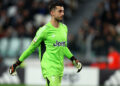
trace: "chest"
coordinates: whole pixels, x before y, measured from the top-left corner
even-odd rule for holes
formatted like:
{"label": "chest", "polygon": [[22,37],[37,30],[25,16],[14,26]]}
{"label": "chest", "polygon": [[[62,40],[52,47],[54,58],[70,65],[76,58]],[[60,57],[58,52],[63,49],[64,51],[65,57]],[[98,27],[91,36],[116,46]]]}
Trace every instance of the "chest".
{"label": "chest", "polygon": [[62,29],[51,29],[53,30],[49,30],[49,32],[47,34],[47,41],[52,42],[53,43],[57,41],[62,42],[66,42],[67,40],[67,33]]}

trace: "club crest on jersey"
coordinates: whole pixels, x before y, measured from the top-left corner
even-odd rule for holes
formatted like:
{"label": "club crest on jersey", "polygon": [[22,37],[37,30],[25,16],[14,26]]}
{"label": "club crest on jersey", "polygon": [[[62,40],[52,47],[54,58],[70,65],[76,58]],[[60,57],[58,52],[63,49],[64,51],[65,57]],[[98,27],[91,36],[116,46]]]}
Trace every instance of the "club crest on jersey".
{"label": "club crest on jersey", "polygon": [[52,45],[55,46],[65,46],[65,42],[60,42],[56,41],[56,43]]}
{"label": "club crest on jersey", "polygon": [[37,38],[36,38],[33,40],[34,44],[37,40]]}

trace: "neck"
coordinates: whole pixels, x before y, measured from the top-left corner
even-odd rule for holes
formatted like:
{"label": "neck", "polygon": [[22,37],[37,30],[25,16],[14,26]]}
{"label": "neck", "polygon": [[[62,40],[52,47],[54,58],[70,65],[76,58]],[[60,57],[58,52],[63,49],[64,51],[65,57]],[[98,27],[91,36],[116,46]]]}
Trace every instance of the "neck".
{"label": "neck", "polygon": [[57,28],[59,27],[59,21],[58,21],[53,18],[51,18],[51,21],[50,21],[53,26]]}

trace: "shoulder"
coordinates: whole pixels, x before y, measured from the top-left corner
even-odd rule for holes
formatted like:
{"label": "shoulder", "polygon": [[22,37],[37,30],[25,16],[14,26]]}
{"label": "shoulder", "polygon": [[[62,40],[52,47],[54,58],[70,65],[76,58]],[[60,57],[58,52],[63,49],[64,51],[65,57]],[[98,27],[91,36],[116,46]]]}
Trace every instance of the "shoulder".
{"label": "shoulder", "polygon": [[67,28],[67,25],[61,22],[59,23],[65,28]]}
{"label": "shoulder", "polygon": [[45,26],[39,27],[38,31],[45,31],[47,29],[47,25],[43,25]]}
{"label": "shoulder", "polygon": [[43,25],[45,26],[39,27],[39,29],[37,31],[36,36],[37,34],[46,33],[47,29],[47,25]]}
{"label": "shoulder", "polygon": [[68,30],[67,25],[63,23],[61,23],[62,26],[67,33]]}

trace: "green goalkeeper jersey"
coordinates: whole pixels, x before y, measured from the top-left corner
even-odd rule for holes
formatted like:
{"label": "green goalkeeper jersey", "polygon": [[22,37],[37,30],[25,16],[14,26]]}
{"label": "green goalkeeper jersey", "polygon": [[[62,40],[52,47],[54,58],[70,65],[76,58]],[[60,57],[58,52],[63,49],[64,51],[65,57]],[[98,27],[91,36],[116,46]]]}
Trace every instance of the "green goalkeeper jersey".
{"label": "green goalkeeper jersey", "polygon": [[[61,23],[59,23],[59,27],[57,28],[55,28],[49,21],[47,24],[42,27],[39,28],[36,34],[36,36],[35,36],[27,50],[24,51],[20,57],[19,60],[22,61],[26,58],[38,47],[39,49],[39,56],[41,63],[42,73],[44,77],[53,76],[63,76],[64,62],[63,63],[64,59],[64,55],[65,56],[70,59],[73,56],[69,49],[67,47],[67,33],[68,31],[66,25],[65,25]],[[41,56],[41,42],[43,41],[45,43],[46,49],[42,57]]]}

